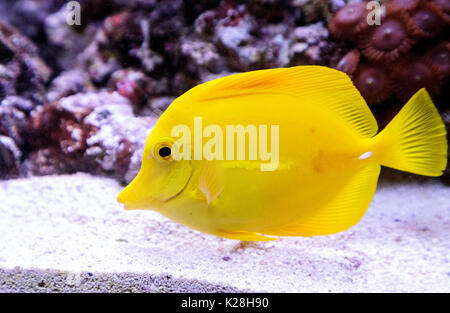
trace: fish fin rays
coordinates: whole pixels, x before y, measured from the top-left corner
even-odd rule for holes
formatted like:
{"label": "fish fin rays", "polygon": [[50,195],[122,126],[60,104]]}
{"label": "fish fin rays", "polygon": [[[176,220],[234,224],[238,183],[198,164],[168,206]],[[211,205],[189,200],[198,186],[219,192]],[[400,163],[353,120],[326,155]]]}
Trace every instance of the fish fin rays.
{"label": "fish fin rays", "polygon": [[267,235],[280,236],[303,236],[326,235],[335,233],[346,230],[355,224],[361,219],[368,207],[371,201],[376,189],[380,169],[380,165],[376,164],[366,165],[353,176],[331,202],[319,209],[309,217],[302,217],[299,221],[280,227],[260,232]]}
{"label": "fish fin rays", "polygon": [[236,97],[245,95],[275,93],[293,95],[298,101],[294,101],[294,105],[306,104],[320,106],[333,112],[351,126],[361,136],[369,138],[374,136],[378,130],[378,125],[369,108],[349,77],[344,73],[324,66],[295,66],[297,67],[261,70],[236,74],[210,81],[193,88],[181,97],[193,97],[198,101],[204,101],[222,98]]}
{"label": "fish fin rays", "polygon": [[198,182],[198,188],[205,196],[208,206],[222,193],[223,187],[220,183],[219,174],[219,170],[216,162],[212,161],[204,161],[203,165],[200,171]]}
{"label": "fish fin rays", "polygon": [[422,88],[415,94],[385,128],[374,139],[374,154],[377,155],[377,161],[384,166],[421,175],[430,176],[441,176],[447,167],[448,152],[447,134],[445,125],[428,92]]}

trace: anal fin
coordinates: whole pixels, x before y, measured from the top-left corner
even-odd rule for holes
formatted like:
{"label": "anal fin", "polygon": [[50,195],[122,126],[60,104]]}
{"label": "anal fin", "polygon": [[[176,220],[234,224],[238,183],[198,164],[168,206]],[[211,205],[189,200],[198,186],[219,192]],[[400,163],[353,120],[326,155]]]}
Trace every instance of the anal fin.
{"label": "anal fin", "polygon": [[354,225],[361,219],[368,207],[371,201],[376,189],[380,169],[380,165],[374,163],[366,165],[354,174],[335,198],[312,214],[289,224],[279,227],[262,231],[263,234],[277,236],[305,236],[326,235],[336,233],[347,229]]}

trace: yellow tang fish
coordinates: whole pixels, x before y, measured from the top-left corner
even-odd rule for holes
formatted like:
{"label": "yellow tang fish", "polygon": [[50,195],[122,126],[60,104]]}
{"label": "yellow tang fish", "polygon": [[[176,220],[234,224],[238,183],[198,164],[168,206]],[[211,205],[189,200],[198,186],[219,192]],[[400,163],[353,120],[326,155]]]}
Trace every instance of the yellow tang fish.
{"label": "yellow tang fish", "polygon": [[[320,66],[298,66],[290,68],[269,69],[231,75],[196,86],[175,100],[162,115],[146,141],[141,169],[137,176],[118,196],[118,201],[130,209],[152,209],[180,223],[209,234],[232,239],[252,241],[275,240],[274,236],[302,236],[325,235],[343,231],[357,223],[365,213],[375,192],[381,165],[425,176],[440,176],[447,164],[447,144],[445,127],[439,114],[425,89],[418,91],[384,130],[377,135],[378,126],[369,108],[347,75],[339,71]],[[255,146],[255,128],[259,142]],[[238,128],[245,133],[238,134]]]}

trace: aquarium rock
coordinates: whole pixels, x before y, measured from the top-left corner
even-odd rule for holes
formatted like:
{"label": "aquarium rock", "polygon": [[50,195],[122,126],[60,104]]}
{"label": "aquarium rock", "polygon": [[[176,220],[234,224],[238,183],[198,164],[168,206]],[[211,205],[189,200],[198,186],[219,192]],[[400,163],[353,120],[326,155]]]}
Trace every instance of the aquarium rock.
{"label": "aquarium rock", "polygon": [[50,69],[40,57],[38,49],[33,42],[23,35],[15,28],[4,21],[0,20],[0,100],[6,96],[11,95],[19,95],[36,103],[44,103],[45,84],[50,77],[51,73]]}
{"label": "aquarium rock", "polygon": [[[360,35],[343,41],[328,33],[328,27],[336,15],[348,5],[367,1],[359,0],[254,0],[250,1],[138,0],[81,0],[81,25],[68,25],[66,21],[67,1],[18,0],[0,2],[0,134],[12,138],[22,154],[21,173],[68,173],[80,170],[124,177],[133,163],[134,151],[143,144],[146,136],[134,136],[126,119],[115,119],[116,114],[124,114],[140,128],[143,120],[158,118],[176,97],[202,82],[243,71],[309,64],[317,64],[335,67],[349,51],[356,50],[361,57],[358,63],[371,65],[360,46]],[[428,32],[415,28],[416,36],[436,36],[432,38],[420,38],[412,49],[397,60],[403,63],[416,63],[414,51],[427,51],[425,57],[419,60],[426,66],[408,67],[407,78],[419,68],[424,76],[433,78],[426,85],[439,87],[430,89],[439,108],[444,111],[448,85],[450,47],[444,35],[448,32],[448,15],[444,9],[429,8],[443,5],[443,1],[434,1],[430,5],[421,0],[420,10],[442,11],[445,24],[436,23],[438,32]],[[93,112],[100,112],[107,105],[98,99],[98,94],[113,101],[106,111],[110,111],[114,128],[85,123],[84,119]],[[378,107],[375,113],[382,126],[398,104],[394,99],[393,103]],[[405,95],[410,92],[411,83],[398,83],[385,93],[376,91],[378,101],[383,94]],[[113,141],[99,141],[106,136],[113,136],[118,147],[112,148]],[[92,98],[88,107],[80,106],[80,99]],[[357,63],[352,72],[366,74]],[[127,105],[115,106],[119,96]],[[89,147],[90,137],[97,138],[95,145]],[[27,102],[24,107],[17,103],[18,99]],[[16,104],[7,106],[13,99]],[[75,114],[71,109],[82,110]]]}
{"label": "aquarium rock", "polygon": [[141,154],[144,141],[154,122],[152,118],[135,117],[132,106],[128,99],[115,92],[111,93],[106,91],[97,93],[91,92],[78,94],[62,98],[55,102],[51,102],[36,109],[32,115],[32,129],[30,142],[34,148],[30,158],[25,163],[25,169],[28,173],[41,175],[52,173],[69,173],[77,171],[86,171],[107,174],[126,181],[133,178],[136,173],[134,168],[139,168],[140,164],[133,164],[140,158],[132,158],[134,154]]}
{"label": "aquarium rock", "polygon": [[0,178],[11,177],[17,176],[20,163],[20,159],[22,155],[21,151],[17,146],[15,142],[12,138],[6,136],[0,135]]}

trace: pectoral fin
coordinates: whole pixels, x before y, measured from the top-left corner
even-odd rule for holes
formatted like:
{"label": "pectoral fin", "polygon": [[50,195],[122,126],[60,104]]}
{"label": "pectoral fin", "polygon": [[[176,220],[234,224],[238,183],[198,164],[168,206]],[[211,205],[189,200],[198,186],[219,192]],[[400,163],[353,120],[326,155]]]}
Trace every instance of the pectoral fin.
{"label": "pectoral fin", "polygon": [[219,168],[216,163],[217,162],[211,161],[204,161],[199,177],[198,182],[198,188],[205,196],[208,205],[210,205],[213,201],[217,199],[223,190],[223,186],[220,180]]}

